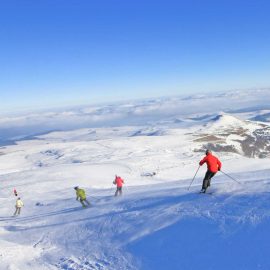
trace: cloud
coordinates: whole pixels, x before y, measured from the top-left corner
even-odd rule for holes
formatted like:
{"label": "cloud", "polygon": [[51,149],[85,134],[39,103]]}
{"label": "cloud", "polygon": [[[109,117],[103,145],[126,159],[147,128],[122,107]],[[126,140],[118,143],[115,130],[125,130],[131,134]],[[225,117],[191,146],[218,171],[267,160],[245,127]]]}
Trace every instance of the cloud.
{"label": "cloud", "polygon": [[11,140],[57,130],[63,131],[81,128],[86,128],[106,126],[143,125],[158,121],[160,122],[169,118],[180,118],[192,114],[199,114],[233,110],[240,110],[249,107],[270,107],[270,89],[258,89],[260,90],[238,91],[228,92],[180,97],[167,97],[134,101],[103,105],[98,106],[96,105],[57,110],[38,112],[21,115],[0,117],[0,141]]}

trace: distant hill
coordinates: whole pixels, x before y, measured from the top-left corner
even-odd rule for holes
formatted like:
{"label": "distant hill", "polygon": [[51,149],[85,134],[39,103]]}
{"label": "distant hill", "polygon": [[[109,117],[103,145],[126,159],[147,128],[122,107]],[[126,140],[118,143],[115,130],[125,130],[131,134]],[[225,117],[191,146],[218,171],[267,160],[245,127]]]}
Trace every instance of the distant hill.
{"label": "distant hill", "polygon": [[194,142],[198,144],[193,151],[203,151],[206,149],[211,149],[216,152],[227,152],[236,153],[248,157],[265,158],[270,156],[270,127],[269,125],[247,120],[241,120],[231,115],[225,114],[220,114],[213,118],[196,133],[194,135]]}

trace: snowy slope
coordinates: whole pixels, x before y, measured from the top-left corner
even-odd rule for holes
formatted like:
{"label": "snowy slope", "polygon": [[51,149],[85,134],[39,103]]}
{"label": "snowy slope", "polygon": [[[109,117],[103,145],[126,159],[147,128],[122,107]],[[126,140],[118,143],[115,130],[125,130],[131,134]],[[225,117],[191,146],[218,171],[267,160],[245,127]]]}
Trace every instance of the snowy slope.
{"label": "snowy slope", "polygon": [[[19,218],[10,217],[11,207],[7,207],[6,212],[1,214],[1,265],[7,267],[2,269],[166,269],[215,269],[269,269],[270,261],[268,254],[269,242],[268,230],[270,210],[268,205],[270,188],[269,169],[253,173],[232,175],[240,180],[243,185],[238,185],[220,175],[213,184],[214,195],[204,195],[198,194],[200,181],[196,181],[193,188],[188,192],[185,187],[189,181],[183,181],[153,186],[135,187],[129,187],[125,189],[125,195],[121,198],[113,198],[111,189],[97,190],[87,189],[91,199],[93,206],[87,209],[81,209],[74,199],[74,195],[71,189],[62,189],[56,188],[52,191],[43,192],[35,186],[36,194],[32,192],[25,192],[25,198],[26,204],[23,215]],[[6,206],[8,198],[4,198]],[[34,204],[40,202],[39,207]]]}
{"label": "snowy slope", "polygon": [[[176,109],[180,99],[166,99],[143,102],[136,106],[132,103],[118,107],[109,106],[101,110],[86,108],[80,114],[94,114],[98,111],[97,118],[104,114],[121,110],[128,110],[130,114],[141,116],[140,122],[110,126],[83,126],[79,129],[57,131],[31,137],[33,130],[23,126],[23,133],[29,138],[0,148],[0,270],[21,270],[66,269],[70,270],[167,269],[232,269],[239,270],[270,269],[270,260],[268,254],[270,240],[268,231],[269,225],[270,174],[269,155],[249,157],[243,150],[242,143],[248,138],[260,138],[267,143],[269,122],[244,121],[263,113],[258,107],[267,106],[253,92],[249,96],[243,95],[238,98],[235,94],[221,94],[211,98],[203,97],[181,99],[184,105],[182,109]],[[221,172],[214,177],[210,190],[213,194],[198,194],[206,168],[201,168],[190,190],[187,189],[197,169],[207,143],[212,143],[213,149],[223,162],[222,170],[242,183],[238,184]],[[223,100],[229,112],[229,101],[235,100],[242,110],[232,113],[221,113],[213,108],[197,113],[186,110],[190,104]],[[83,209],[76,200],[73,187],[79,185],[85,189],[92,204],[91,208]],[[113,196],[115,188],[112,183],[115,173],[125,178],[124,195],[117,198]],[[12,217],[16,198],[13,194],[13,188],[17,189],[25,204],[20,217]],[[261,143],[252,145],[259,152],[267,152],[267,146]],[[225,145],[234,145],[238,151],[226,151],[220,146]],[[158,108],[164,108],[156,116],[150,116]],[[13,140],[13,136],[4,139]],[[167,110],[172,105],[172,112]],[[239,133],[240,128],[246,132]]]}

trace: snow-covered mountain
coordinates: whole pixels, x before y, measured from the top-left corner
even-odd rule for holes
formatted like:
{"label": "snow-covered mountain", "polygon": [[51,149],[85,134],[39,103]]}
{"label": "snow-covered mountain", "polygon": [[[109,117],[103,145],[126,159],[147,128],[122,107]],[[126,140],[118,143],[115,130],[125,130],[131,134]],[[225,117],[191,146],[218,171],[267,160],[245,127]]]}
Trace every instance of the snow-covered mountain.
{"label": "snow-covered mountain", "polygon": [[[201,96],[166,98],[95,107],[78,108],[60,112],[32,114],[25,116],[2,118],[0,128],[4,145],[0,149],[0,227],[1,231],[0,248],[0,270],[50,270],[63,269],[67,270],[170,269],[225,269],[239,270],[269,269],[270,263],[268,252],[270,239],[268,234],[270,212],[269,205],[270,184],[269,141],[269,122],[267,117],[261,118],[258,123],[255,118],[266,114],[269,109],[269,90],[222,93],[213,96]],[[190,189],[188,189],[206,148],[211,148],[224,164],[221,171],[214,178],[208,194],[198,194],[206,168],[200,168]],[[76,199],[74,185],[85,189],[92,206],[83,210]],[[113,181],[116,173],[125,179],[122,197],[115,198]],[[25,204],[20,217],[12,217],[16,198],[13,194],[14,187]]]}
{"label": "snow-covered mountain", "polygon": [[223,114],[217,116],[209,121],[195,136],[196,138],[193,142],[200,142],[201,144],[199,149],[196,149],[196,151],[203,151],[208,148],[209,148],[217,152],[226,152],[237,153],[249,157],[256,157],[261,158],[270,157],[270,125],[246,120],[241,120],[235,117],[230,115]]}

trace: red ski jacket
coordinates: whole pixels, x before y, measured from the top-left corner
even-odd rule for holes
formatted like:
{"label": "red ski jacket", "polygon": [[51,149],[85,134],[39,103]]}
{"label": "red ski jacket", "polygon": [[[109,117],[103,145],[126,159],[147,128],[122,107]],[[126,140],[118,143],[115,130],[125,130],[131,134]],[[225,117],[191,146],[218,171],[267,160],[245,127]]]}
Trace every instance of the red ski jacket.
{"label": "red ski jacket", "polygon": [[201,166],[205,163],[207,163],[208,170],[214,173],[215,173],[219,170],[221,170],[221,168],[222,164],[218,158],[214,156],[210,153],[208,153],[199,163],[200,167]]}
{"label": "red ski jacket", "polygon": [[114,181],[114,184],[118,185],[116,186],[118,187],[122,187],[124,182],[124,181],[121,177],[117,176],[116,177]]}

